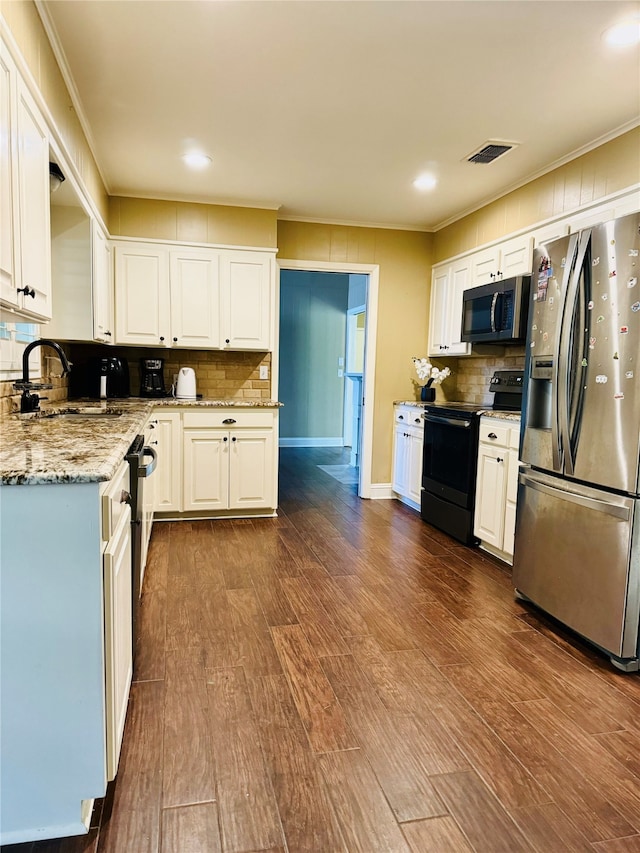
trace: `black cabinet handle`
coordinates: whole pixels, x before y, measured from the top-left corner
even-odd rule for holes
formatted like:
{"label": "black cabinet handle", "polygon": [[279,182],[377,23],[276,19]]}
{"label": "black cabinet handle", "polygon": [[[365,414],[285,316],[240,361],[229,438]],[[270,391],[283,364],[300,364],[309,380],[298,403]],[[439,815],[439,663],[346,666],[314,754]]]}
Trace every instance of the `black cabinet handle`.
{"label": "black cabinet handle", "polygon": [[504,460],[503,458],[497,457],[496,460],[498,463],[502,463]]}
{"label": "black cabinet handle", "polygon": [[228,344],[230,343],[230,339],[225,339],[225,343]]}
{"label": "black cabinet handle", "polygon": [[404,416],[403,415],[399,415],[398,418],[398,420],[404,420]]}
{"label": "black cabinet handle", "polygon": [[236,440],[237,440],[235,436],[233,437],[232,438],[232,442],[236,442]]}
{"label": "black cabinet handle", "polygon": [[493,432],[492,432],[488,434],[488,438],[492,440],[495,440],[499,437]]}
{"label": "black cabinet handle", "polygon": [[236,422],[236,420],[232,418],[227,418],[222,421],[223,424],[235,424]]}
{"label": "black cabinet handle", "polygon": [[165,339],[164,336],[160,336],[160,338],[159,338],[162,343]]}
{"label": "black cabinet handle", "polygon": [[105,331],[105,336],[109,336],[110,337],[112,336],[112,332],[110,331]]}
{"label": "black cabinet handle", "polygon": [[177,337],[173,337],[173,342],[177,342],[178,340],[178,338]]}
{"label": "black cabinet handle", "polygon": [[17,288],[17,292],[20,293],[24,293],[25,296],[29,296],[33,298],[35,298],[36,294],[35,290],[26,285],[22,288]]}
{"label": "black cabinet handle", "polygon": [[223,442],[227,442],[228,441],[228,437],[226,435],[223,439]]}

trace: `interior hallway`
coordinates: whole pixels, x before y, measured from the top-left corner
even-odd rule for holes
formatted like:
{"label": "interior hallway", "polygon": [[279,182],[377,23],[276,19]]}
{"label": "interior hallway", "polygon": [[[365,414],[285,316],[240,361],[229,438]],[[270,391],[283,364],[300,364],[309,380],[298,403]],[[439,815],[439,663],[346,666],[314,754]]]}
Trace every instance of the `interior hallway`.
{"label": "interior hallway", "polygon": [[355,485],[343,485],[316,467],[345,461],[340,449],[281,450],[279,519],[165,524],[155,525],[144,590],[137,662],[118,777],[104,804],[98,805],[89,837],[3,849],[28,853],[258,853],[409,853],[444,853],[516,851],[618,853],[640,852],[640,676],[618,674],[598,652],[550,629],[549,621],[514,600],[509,574],[501,564],[446,537],[397,502],[358,500]]}

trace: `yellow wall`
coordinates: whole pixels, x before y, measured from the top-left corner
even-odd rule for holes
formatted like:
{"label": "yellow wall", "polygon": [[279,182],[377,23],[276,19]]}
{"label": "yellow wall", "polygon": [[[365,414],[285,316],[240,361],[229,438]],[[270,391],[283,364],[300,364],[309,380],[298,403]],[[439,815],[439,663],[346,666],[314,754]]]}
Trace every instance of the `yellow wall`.
{"label": "yellow wall", "polygon": [[277,244],[277,215],[275,210],[258,209],[210,204],[189,203],[124,197],[110,197],[108,227],[111,235],[154,239],[275,248]]}
{"label": "yellow wall", "polygon": [[376,372],[373,427],[372,483],[387,483],[391,481],[393,422],[393,400],[417,398],[412,380],[415,376],[411,358],[415,355],[425,355],[428,329],[428,299],[433,235],[417,232],[284,221],[278,221],[278,258],[293,260],[375,264],[379,265],[378,327],[376,345]]}
{"label": "yellow wall", "polygon": [[79,172],[87,190],[105,222],[107,218],[107,194],[62,76],[36,8],[31,0],[3,0],[1,7],[2,14],[45,100],[68,153]]}
{"label": "yellow wall", "polygon": [[640,182],[640,127],[627,133],[552,171],[437,232],[434,243],[434,264],[441,261],[547,219],[558,216]]}

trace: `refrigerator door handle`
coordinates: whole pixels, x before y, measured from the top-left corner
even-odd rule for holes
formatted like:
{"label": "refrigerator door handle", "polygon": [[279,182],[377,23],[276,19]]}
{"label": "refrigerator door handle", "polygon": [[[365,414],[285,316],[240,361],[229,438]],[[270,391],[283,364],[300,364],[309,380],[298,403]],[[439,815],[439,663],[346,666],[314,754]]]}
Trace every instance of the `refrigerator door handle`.
{"label": "refrigerator door handle", "polygon": [[559,488],[554,487],[529,476],[525,473],[520,473],[519,482],[526,487],[578,505],[586,508],[619,518],[625,521],[630,521],[630,511],[628,507],[615,503],[581,495]]}
{"label": "refrigerator door handle", "polygon": [[562,351],[562,337],[561,330],[567,303],[567,295],[569,284],[574,267],[574,263],[579,234],[575,233],[570,236],[566,255],[561,288],[563,303],[560,309],[560,324],[558,332],[555,337],[555,343],[553,357],[552,397],[551,404],[552,460],[554,470],[560,474],[563,469],[563,450],[559,419],[559,374]]}
{"label": "refrigerator door handle", "polygon": [[[580,232],[576,259],[566,294],[561,323],[559,341],[559,357],[557,394],[558,398],[558,416],[560,435],[560,440],[563,451],[565,473],[573,476],[575,463],[571,442],[569,423],[569,403],[571,391],[571,378],[569,365],[571,336],[578,295],[578,290],[584,262],[591,237],[591,229]],[[574,340],[573,345],[578,345]]]}

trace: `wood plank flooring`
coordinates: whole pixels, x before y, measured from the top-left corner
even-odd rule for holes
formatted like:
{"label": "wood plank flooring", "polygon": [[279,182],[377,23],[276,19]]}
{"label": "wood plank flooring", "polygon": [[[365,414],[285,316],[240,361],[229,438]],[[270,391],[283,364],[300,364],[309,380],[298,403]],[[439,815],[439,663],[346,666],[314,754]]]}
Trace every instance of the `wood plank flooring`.
{"label": "wood plank flooring", "polygon": [[638,853],[640,849],[640,676],[614,672],[607,659],[532,608],[514,600],[508,567],[476,550],[468,549],[422,522],[417,514],[395,501],[359,501],[354,486],[342,485],[316,466],[343,462],[340,449],[282,450],[278,519],[156,524],[143,593],[137,661],[118,776],[96,809],[89,836],[3,848],[6,853],[377,853],[569,853]]}

